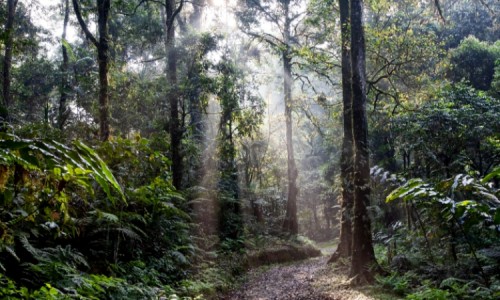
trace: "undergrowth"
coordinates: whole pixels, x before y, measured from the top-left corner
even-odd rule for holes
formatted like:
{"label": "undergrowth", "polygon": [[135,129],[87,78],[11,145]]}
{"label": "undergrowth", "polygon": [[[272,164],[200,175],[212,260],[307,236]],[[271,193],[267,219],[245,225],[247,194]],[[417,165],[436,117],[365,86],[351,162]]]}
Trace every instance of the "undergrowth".
{"label": "undergrowth", "polygon": [[[387,197],[386,203],[378,204],[384,207],[390,205],[393,209],[385,209],[385,213],[373,214],[379,224],[390,219],[391,223],[377,229],[375,236],[376,245],[375,250],[379,262],[386,270],[390,270],[390,275],[377,278],[378,286],[393,293],[399,297],[415,300],[434,299],[500,299],[500,246],[499,233],[500,220],[499,189],[487,182],[500,174],[498,166],[493,172],[481,178],[475,178],[471,175],[459,174],[452,178],[433,182],[426,182],[421,179],[413,179],[408,181],[392,176],[392,183],[387,181],[374,190],[383,195],[382,189],[393,191]],[[402,185],[394,189],[394,182],[398,182]],[[400,220],[402,215],[406,221]],[[399,198],[401,203],[395,202]]]}

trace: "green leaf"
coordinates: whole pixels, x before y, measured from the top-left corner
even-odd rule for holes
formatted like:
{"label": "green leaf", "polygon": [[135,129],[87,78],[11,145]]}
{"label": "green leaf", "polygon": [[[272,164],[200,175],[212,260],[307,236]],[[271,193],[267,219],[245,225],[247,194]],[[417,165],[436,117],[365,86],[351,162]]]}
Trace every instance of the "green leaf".
{"label": "green leaf", "polygon": [[0,200],[1,198],[3,201],[3,203],[9,203],[13,200],[15,195],[13,190],[7,189],[5,190],[4,190],[0,196]]}
{"label": "green leaf", "polygon": [[500,209],[498,208],[497,208],[494,215],[493,220],[494,224],[496,225],[500,225]]}
{"label": "green leaf", "polygon": [[458,206],[465,206],[465,207],[469,206],[473,206],[477,205],[477,202],[472,200],[464,200],[466,201],[462,201],[456,204]]}
{"label": "green leaf", "polygon": [[389,194],[386,198],[386,202],[388,203],[405,196],[416,188],[417,188],[425,184],[422,179],[418,178],[417,178],[409,180],[405,185],[404,185],[398,188]]}
{"label": "green leaf", "polygon": [[481,182],[483,183],[487,183],[488,182],[494,178],[496,177],[500,177],[500,166],[498,166],[491,172],[484,177]]}
{"label": "green leaf", "polygon": [[12,257],[17,261],[20,262],[20,259],[15,252],[11,247],[7,246],[6,248],[5,246],[5,249],[11,256]]}
{"label": "green leaf", "polygon": [[[109,196],[111,195],[109,187],[106,183],[110,183],[114,189],[118,192],[124,202],[126,202],[125,196],[121,187],[114,176],[109,168],[106,164],[98,155],[95,151],[79,141],[75,141],[74,144],[77,149],[82,151],[87,154],[90,159],[89,163],[92,167],[93,171],[99,176],[96,177],[102,177],[97,181],[103,188]],[[98,166],[95,165],[98,164]]]}
{"label": "green leaf", "polygon": [[62,38],[61,42],[64,48],[66,49],[68,56],[72,62],[76,61],[76,57],[73,51],[71,46],[68,42],[67,40],[63,39]]}
{"label": "green leaf", "polygon": [[96,210],[90,213],[96,215],[98,219],[103,219],[110,223],[119,223],[119,218],[115,214],[109,213],[100,210]]}
{"label": "green leaf", "polygon": [[457,218],[461,218],[464,214],[466,210],[466,206],[459,206],[455,208],[455,214]]}

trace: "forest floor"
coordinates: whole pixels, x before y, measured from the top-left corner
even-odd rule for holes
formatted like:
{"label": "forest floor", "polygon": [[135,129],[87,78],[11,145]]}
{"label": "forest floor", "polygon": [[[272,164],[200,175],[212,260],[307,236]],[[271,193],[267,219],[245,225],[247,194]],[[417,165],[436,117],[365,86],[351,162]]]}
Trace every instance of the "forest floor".
{"label": "forest floor", "polygon": [[323,256],[301,261],[258,268],[249,272],[244,283],[236,290],[222,298],[226,300],[241,300],[245,299],[252,300],[282,300],[286,299],[307,300],[354,300],[377,299],[367,295],[371,294],[370,289],[356,289],[349,286],[348,275],[348,267],[336,266],[327,264],[327,261],[334,249],[331,246],[321,247]]}

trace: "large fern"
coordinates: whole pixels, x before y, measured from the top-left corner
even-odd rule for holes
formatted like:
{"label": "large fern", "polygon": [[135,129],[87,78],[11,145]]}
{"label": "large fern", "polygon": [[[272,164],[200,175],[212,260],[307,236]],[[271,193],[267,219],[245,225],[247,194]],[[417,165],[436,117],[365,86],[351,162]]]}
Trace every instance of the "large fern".
{"label": "large fern", "polygon": [[[85,177],[94,179],[106,193],[109,199],[115,201],[111,191],[114,190],[124,202],[125,197],[120,186],[108,167],[98,155],[95,151],[79,141],[74,141],[71,147],[65,145],[54,140],[38,140],[22,139],[12,134],[0,133],[0,165],[9,166],[13,166],[18,165],[27,170],[39,171],[45,173],[61,172],[60,170],[75,170],[76,175],[85,175],[74,177],[76,183],[85,185]],[[65,180],[72,177],[67,176],[62,178]]]}

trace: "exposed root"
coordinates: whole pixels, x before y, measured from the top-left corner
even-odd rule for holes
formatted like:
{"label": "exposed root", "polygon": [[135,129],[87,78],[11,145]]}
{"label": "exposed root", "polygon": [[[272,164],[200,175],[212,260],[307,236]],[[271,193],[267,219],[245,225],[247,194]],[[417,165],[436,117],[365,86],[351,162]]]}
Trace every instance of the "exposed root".
{"label": "exposed root", "polygon": [[341,255],[340,255],[339,251],[336,251],[330,258],[327,262],[327,264],[329,264],[334,263],[338,261]]}
{"label": "exposed root", "polygon": [[362,273],[350,278],[347,284],[351,287],[357,287],[367,285],[374,283],[375,279],[374,274],[368,270],[363,272]]}

